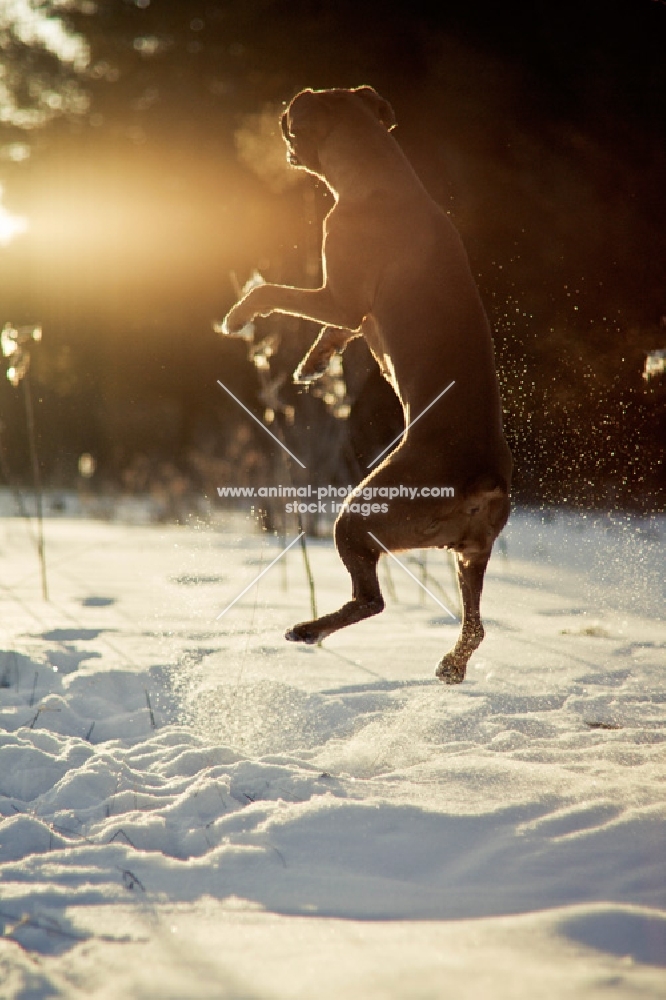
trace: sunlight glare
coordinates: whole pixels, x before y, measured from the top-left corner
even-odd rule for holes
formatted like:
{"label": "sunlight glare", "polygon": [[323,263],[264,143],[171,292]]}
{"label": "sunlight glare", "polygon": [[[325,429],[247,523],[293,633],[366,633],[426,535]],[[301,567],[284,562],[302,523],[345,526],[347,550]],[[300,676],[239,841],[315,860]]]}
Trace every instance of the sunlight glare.
{"label": "sunlight glare", "polygon": [[[28,220],[24,217],[13,215],[0,203],[0,246],[6,246],[18,235],[27,231],[28,227]],[[2,187],[0,187],[0,199],[2,196]]]}

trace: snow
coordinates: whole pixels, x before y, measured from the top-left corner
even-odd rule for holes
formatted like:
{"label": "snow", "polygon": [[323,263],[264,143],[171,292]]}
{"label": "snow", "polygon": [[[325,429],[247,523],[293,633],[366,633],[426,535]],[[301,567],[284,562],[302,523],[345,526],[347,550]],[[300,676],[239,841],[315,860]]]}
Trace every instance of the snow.
{"label": "snow", "polygon": [[[435,664],[455,640],[457,625],[394,564],[380,571],[388,606],[384,614],[336,634],[319,649],[284,642],[284,629],[309,616],[309,592],[297,546],[217,622],[216,617],[289,541],[260,535],[240,512],[184,527],[102,522],[67,516],[46,519],[50,602],[41,601],[37,557],[21,520],[0,518],[2,641],[0,652],[0,996],[29,998],[78,997],[417,998],[663,996],[666,949],[664,758],[666,631],[663,623],[665,520],[595,514],[516,511],[488,568],[483,607],[487,635],[459,688],[435,681]],[[349,582],[329,539],[308,542],[321,613],[348,599]],[[419,567],[413,553],[399,557],[448,607],[458,607],[447,554],[436,551]]]}

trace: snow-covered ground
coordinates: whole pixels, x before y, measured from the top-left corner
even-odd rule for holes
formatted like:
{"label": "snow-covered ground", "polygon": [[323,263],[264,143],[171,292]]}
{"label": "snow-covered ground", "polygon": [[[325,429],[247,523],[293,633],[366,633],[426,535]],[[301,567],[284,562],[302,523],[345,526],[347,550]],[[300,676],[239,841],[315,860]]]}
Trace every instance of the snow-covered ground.
{"label": "snow-covered ground", "polygon": [[[455,639],[457,625],[394,564],[381,572],[388,606],[383,615],[334,635],[320,648],[294,646],[281,638],[286,627],[310,616],[307,583],[297,546],[217,622],[216,615],[280,552],[280,540],[259,536],[242,514],[221,516],[215,526],[156,527],[54,517],[46,523],[51,601],[41,600],[35,550],[19,518],[0,519],[2,638],[0,667],[0,996],[132,998],[462,998],[663,997],[666,992],[665,796],[666,632],[663,619],[666,523],[624,517],[515,512],[488,570],[483,605],[487,634],[460,688],[435,681],[433,668]],[[319,611],[332,610],[349,597],[348,577],[328,541],[309,542]],[[444,605],[456,605],[447,553],[430,551],[425,569],[402,557]]]}

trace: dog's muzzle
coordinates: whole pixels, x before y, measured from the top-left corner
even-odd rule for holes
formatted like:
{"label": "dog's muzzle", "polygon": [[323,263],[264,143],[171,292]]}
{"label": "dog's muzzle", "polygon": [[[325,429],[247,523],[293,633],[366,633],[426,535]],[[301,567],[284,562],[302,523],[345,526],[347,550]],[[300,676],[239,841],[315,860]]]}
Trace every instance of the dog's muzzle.
{"label": "dog's muzzle", "polygon": [[290,134],[287,121],[287,111],[281,116],[281,128],[284,140],[287,146],[287,160],[291,166],[302,166],[301,162],[295,152],[292,144],[294,137]]}

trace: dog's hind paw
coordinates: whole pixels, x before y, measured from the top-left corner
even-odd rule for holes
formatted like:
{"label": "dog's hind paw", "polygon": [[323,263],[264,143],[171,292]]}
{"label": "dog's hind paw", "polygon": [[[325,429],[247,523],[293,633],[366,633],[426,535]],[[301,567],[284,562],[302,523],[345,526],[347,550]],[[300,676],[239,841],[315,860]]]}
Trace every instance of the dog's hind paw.
{"label": "dog's hind paw", "polygon": [[466,668],[466,662],[462,662],[450,652],[440,662],[435,672],[437,678],[450,685],[459,684],[463,682],[465,678]]}
{"label": "dog's hind paw", "polygon": [[312,628],[312,623],[302,623],[294,626],[285,632],[285,638],[290,641],[298,642],[302,642],[306,644],[316,644],[319,640],[319,635],[316,630]]}

